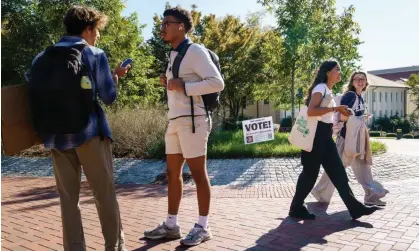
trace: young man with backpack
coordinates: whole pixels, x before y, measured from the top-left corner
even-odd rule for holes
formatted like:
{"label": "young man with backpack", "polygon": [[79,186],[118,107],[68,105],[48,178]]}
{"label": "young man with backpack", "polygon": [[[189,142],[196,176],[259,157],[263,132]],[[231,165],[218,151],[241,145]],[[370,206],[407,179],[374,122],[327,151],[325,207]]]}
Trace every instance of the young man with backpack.
{"label": "young man with backpack", "polygon": [[173,48],[170,53],[168,65],[165,76],[161,78],[161,83],[167,87],[169,125],[165,137],[167,164],[168,196],[168,215],[166,221],[150,231],[145,231],[144,236],[151,239],[169,238],[174,239],[181,238],[182,234],[178,221],[178,212],[183,190],[182,171],[185,160],[190,168],[193,179],[196,184],[199,210],[199,217],[197,222],[186,237],[181,240],[182,244],[190,246],[197,245],[210,239],[212,235],[208,223],[208,217],[210,205],[210,186],[206,166],[207,141],[211,130],[211,119],[209,115],[211,110],[218,102],[219,94],[224,88],[224,82],[219,69],[218,57],[211,51],[200,45],[193,43],[186,35],[192,29],[193,23],[191,13],[181,8],[177,7],[164,11],[161,27],[161,34],[164,41],[170,44]]}
{"label": "young man with backpack", "polygon": [[99,31],[106,25],[107,17],[103,14],[91,8],[75,6],[70,8],[64,18],[64,23],[67,33],[59,42],[37,55],[27,76],[29,82],[28,87],[34,127],[41,137],[46,148],[51,149],[55,179],[60,199],[63,233],[63,245],[65,250],[86,250],[79,203],[79,197],[81,181],[82,166],[89,185],[93,192],[105,242],[105,250],[125,250],[123,234],[118,203],[115,192],[111,144],[111,132],[104,113],[98,102],[98,97],[106,104],[111,104],[116,100],[118,79],[126,74],[130,66],[123,68],[119,64],[112,73],[108,64],[108,60],[104,52],[95,46],[97,40],[100,36]]}

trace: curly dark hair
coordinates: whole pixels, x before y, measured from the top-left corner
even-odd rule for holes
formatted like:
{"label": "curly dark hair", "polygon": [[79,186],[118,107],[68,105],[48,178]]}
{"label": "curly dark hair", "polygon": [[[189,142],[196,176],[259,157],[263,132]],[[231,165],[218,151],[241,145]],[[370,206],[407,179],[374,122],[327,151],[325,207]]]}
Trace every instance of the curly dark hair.
{"label": "curly dark hair", "polygon": [[68,35],[79,35],[88,27],[101,29],[105,27],[107,23],[108,17],[104,14],[94,9],[89,7],[79,6],[72,6],[67,12],[64,18],[63,22],[65,26]]}
{"label": "curly dark hair", "polygon": [[169,16],[173,16],[180,21],[184,23],[186,33],[187,33],[192,30],[193,26],[193,19],[191,13],[185,9],[184,9],[180,7],[176,7],[174,8],[166,9],[163,14],[164,17]]}

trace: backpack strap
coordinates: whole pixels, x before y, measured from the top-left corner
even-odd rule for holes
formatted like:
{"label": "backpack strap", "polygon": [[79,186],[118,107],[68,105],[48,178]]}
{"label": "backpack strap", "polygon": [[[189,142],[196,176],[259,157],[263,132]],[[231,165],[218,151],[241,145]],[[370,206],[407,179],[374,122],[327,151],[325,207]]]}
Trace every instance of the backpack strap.
{"label": "backpack strap", "polygon": [[355,100],[351,108],[351,109],[355,109],[353,108],[356,107],[356,105],[359,105],[360,101],[356,92],[352,91],[348,91],[347,93],[353,93],[355,96]]}
{"label": "backpack strap", "polygon": [[[98,89],[97,84],[92,81],[92,83],[94,86],[94,98],[93,96],[94,109],[96,113],[97,117],[97,123],[98,133],[101,140],[102,141],[104,140],[104,136],[103,129],[100,122],[101,117],[99,108],[100,106],[98,98]],[[80,53],[87,47],[87,43],[78,43],[70,47],[77,49]],[[89,65],[85,65],[82,61],[82,64],[84,68],[85,74],[86,72],[89,78],[92,72]]]}
{"label": "backpack strap", "polygon": [[[311,100],[311,97],[312,93],[309,98],[308,98],[306,102],[306,106],[308,106],[309,105]],[[324,92],[322,98],[323,100],[326,96],[326,89],[325,87]]]}
{"label": "backpack strap", "polygon": [[192,45],[192,43],[188,43],[183,47],[181,51],[178,52],[171,68],[172,68],[173,77],[175,78],[179,78],[179,70],[181,62],[190,46]]}
{"label": "backpack strap", "polygon": [[[173,63],[172,68],[173,77],[175,78],[179,78],[179,74],[180,64],[190,46],[192,45],[192,43],[188,43],[183,47],[181,51],[179,51]],[[194,111],[193,96],[190,97],[191,108],[192,126],[192,132],[195,133],[194,113]]]}
{"label": "backpack strap", "polygon": [[80,51],[81,52],[86,48],[87,44],[83,43],[77,43],[72,46],[71,47],[76,49]]}

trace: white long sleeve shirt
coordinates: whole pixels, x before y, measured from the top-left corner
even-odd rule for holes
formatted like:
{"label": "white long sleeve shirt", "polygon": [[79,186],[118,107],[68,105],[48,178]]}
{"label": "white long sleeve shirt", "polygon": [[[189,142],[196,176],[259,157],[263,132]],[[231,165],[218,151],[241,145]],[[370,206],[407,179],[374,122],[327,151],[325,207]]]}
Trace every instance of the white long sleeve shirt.
{"label": "white long sleeve shirt", "polygon": [[[168,104],[169,109],[168,118],[172,119],[183,116],[191,116],[191,110],[190,97],[193,96],[194,110],[194,115],[206,115],[204,104],[201,95],[218,92],[224,90],[224,82],[217,68],[213,62],[206,48],[197,44],[191,44],[180,64],[179,72],[179,76],[185,83],[185,91],[175,91],[167,90]],[[173,78],[172,66],[178,52],[173,50],[170,53],[169,64],[166,71],[166,77],[168,81]]]}

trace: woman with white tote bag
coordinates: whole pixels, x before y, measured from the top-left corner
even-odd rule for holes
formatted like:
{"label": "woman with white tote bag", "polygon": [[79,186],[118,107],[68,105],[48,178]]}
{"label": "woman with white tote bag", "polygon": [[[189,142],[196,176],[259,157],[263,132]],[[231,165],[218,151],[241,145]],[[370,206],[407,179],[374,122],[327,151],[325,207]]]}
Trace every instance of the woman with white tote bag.
{"label": "woman with white tote bag", "polygon": [[[385,202],[381,200],[389,191],[384,188],[381,184],[373,179],[371,167],[366,160],[361,158],[359,156],[353,158],[350,165],[359,184],[361,184],[365,192],[364,200],[364,204],[369,205],[386,206]],[[361,95],[365,92],[368,86],[368,81],[367,74],[362,71],[356,71],[351,76],[347,89],[342,97],[340,104],[350,106],[357,117],[365,117],[366,120],[370,117],[365,115],[365,108],[364,101]],[[335,188],[333,184],[326,173],[324,173],[312,192],[313,196],[320,202],[329,203],[332,197]],[[342,159],[344,150],[347,127],[346,121],[349,119],[345,116],[340,116],[340,120],[345,122],[343,127],[338,134],[336,142],[338,152]]]}
{"label": "woman with white tote bag", "polygon": [[296,191],[290,207],[289,216],[302,219],[315,219],[315,215],[309,212],[304,205],[304,201],[314,186],[318,176],[321,164],[337,189],[350,214],[353,219],[357,219],[365,215],[369,215],[379,209],[378,207],[368,207],[364,205],[356,199],[348,183],[348,178],[344,167],[337,151],[335,143],[332,138],[333,112],[337,111],[346,116],[349,116],[347,106],[336,106],[333,100],[333,95],[331,90],[335,84],[341,80],[340,66],[336,60],[327,60],[321,64],[315,80],[308,92],[308,97],[306,102],[308,107],[307,111],[307,115],[311,117],[320,117],[316,129],[311,151],[301,150],[301,162],[303,166],[302,172],[299,176],[296,187]]}

